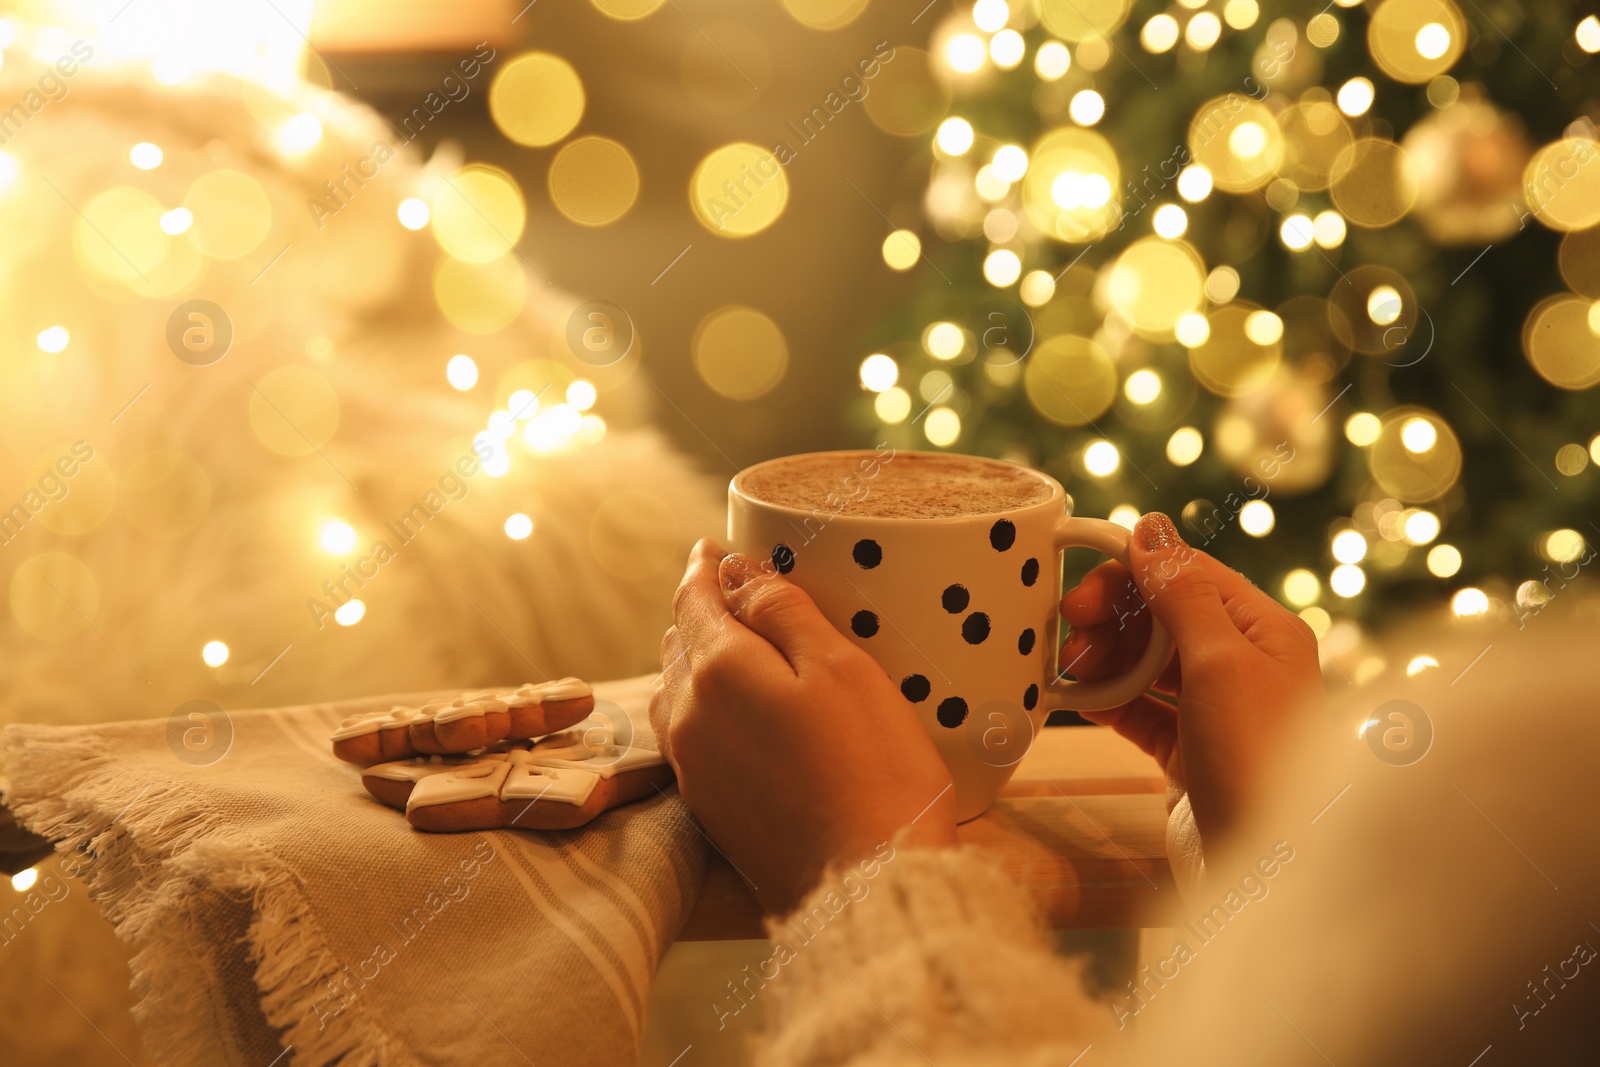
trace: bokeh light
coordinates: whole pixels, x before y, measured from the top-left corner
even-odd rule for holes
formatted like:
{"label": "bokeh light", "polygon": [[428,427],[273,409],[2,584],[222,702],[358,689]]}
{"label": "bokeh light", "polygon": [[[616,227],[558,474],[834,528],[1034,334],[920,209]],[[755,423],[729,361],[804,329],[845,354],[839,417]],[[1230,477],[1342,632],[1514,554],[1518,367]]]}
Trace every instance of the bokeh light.
{"label": "bokeh light", "polygon": [[1365,446],[1377,441],[1384,428],[1381,419],[1370,411],[1358,411],[1344,422],[1344,436],[1352,445]]}
{"label": "bokeh light", "polygon": [[1490,605],[1488,595],[1482,590],[1475,587],[1466,587],[1457,591],[1451,599],[1451,609],[1457,617],[1469,617],[1487,614]]}
{"label": "bokeh light", "polygon": [[532,147],[543,147],[561,140],[576,127],[584,112],[586,97],[582,83],[572,65],[559,56],[542,52],[528,52],[510,59],[496,74],[489,91],[489,106],[492,119],[503,134],[515,143]]}
{"label": "bokeh light", "polygon": [[1360,594],[1366,586],[1366,577],[1364,571],[1358,566],[1351,564],[1341,564],[1332,570],[1329,580],[1329,586],[1336,595],[1346,598],[1351,598]]}
{"label": "bokeh light", "polygon": [[1083,451],[1083,460],[1085,468],[1091,475],[1098,477],[1108,477],[1116,471],[1120,464],[1121,456],[1116,447],[1108,441],[1098,440],[1089,444]]}
{"label": "bokeh light", "polygon": [[868,0],[782,0],[784,8],[798,21],[812,29],[828,31],[841,28],[855,21],[867,7]]}
{"label": "bokeh light", "polygon": [[879,419],[886,424],[893,425],[904,421],[910,413],[912,401],[909,392],[897,386],[878,394],[874,401],[874,412]]}
{"label": "bokeh light", "polygon": [[655,12],[666,0],[589,0],[595,8],[609,17],[622,21],[634,21],[645,17]]}
{"label": "bokeh light", "polygon": [[953,36],[946,43],[945,59],[953,70],[963,73],[971,73],[977,71],[986,60],[986,49],[982,39],[973,34],[965,33]]}
{"label": "bokeh light", "polygon": [[1368,550],[1368,542],[1360,532],[1355,530],[1344,530],[1333,537],[1331,544],[1331,550],[1334,557],[1339,563],[1352,564],[1358,563],[1366,557]]}
{"label": "bokeh light", "polygon": [[1527,316],[1522,335],[1523,349],[1528,362],[1539,375],[1551,384],[1566,390],[1584,390],[1600,382],[1600,337],[1594,327],[1594,302],[1569,294],[1562,294],[1542,300]]}
{"label": "bokeh light", "polygon": [[1437,414],[1419,408],[1401,407],[1386,413],[1378,439],[1371,445],[1367,455],[1369,468],[1376,483],[1388,494],[1405,503],[1424,503],[1439,498],[1453,486],[1460,474],[1462,459],[1460,444],[1455,434]]}
{"label": "bokeh light", "polygon": [[1139,405],[1147,405],[1155,401],[1161,393],[1162,383],[1160,376],[1155,371],[1148,369],[1139,369],[1130,374],[1124,384],[1124,394],[1133,403]]}
{"label": "bokeh light", "polygon": [[989,55],[999,69],[1008,70],[1013,69],[1020,64],[1026,53],[1026,41],[1020,33],[1012,29],[1004,29],[994,34],[989,43]]}
{"label": "bokeh light", "polygon": [[885,263],[892,269],[899,271],[908,270],[916,265],[921,255],[921,242],[917,234],[910,230],[900,229],[892,232],[883,242],[881,251]]}
{"label": "bokeh light", "polygon": [[1131,0],[1039,0],[1040,18],[1046,28],[1059,37],[1072,42],[1081,42],[1091,38],[1106,37],[1113,33],[1126,18],[1131,7]]}
{"label": "bokeh light", "polygon": [[1068,72],[1071,66],[1071,54],[1066,45],[1059,41],[1050,40],[1040,45],[1035,57],[1035,70],[1041,79],[1047,81],[1057,81]]}
{"label": "bokeh light", "polygon": [[1432,575],[1442,578],[1452,577],[1459,571],[1462,564],[1462,555],[1455,546],[1447,544],[1439,544],[1430,549],[1426,558],[1426,567]]}
{"label": "bokeh light", "polygon": [[1285,156],[1285,140],[1273,112],[1264,104],[1236,92],[1207,101],[1198,108],[1188,130],[1188,145],[1193,161],[1207,168],[1216,187],[1227,192],[1242,193],[1262,188],[1277,175]]}
{"label": "bokeh light", "polygon": [[1263,537],[1270,533],[1276,522],[1275,514],[1270,504],[1263,500],[1252,500],[1245,503],[1238,515],[1241,530],[1253,537]]}
{"label": "bokeh light", "polygon": [[70,333],[64,326],[54,325],[40,331],[36,338],[37,347],[43,352],[50,354],[57,354],[63,352],[68,346],[70,342]]}
{"label": "bokeh light", "polygon": [[706,229],[721,236],[740,238],[760,233],[778,220],[788,203],[789,187],[785,171],[773,153],[747,142],[735,142],[712,151],[697,166],[690,183],[690,200],[696,216]]}
{"label": "bokeh light", "polygon": [[1600,53],[1600,19],[1591,14],[1582,19],[1575,28],[1575,41],[1583,51],[1590,54]]}
{"label": "bokeh light", "polygon": [[451,357],[446,366],[446,377],[449,384],[454,388],[461,391],[469,390],[475,386],[479,378],[479,371],[475,361],[469,356],[462,353]]}
{"label": "bokeh light", "polygon": [[1162,13],[1151,17],[1141,29],[1140,41],[1145,50],[1153,54],[1159,54],[1170,50],[1177,42],[1180,32],[1178,22],[1170,14]]}
{"label": "bokeh light", "polygon": [[1402,529],[1406,541],[1414,545],[1424,545],[1433,541],[1441,531],[1440,519],[1433,512],[1422,509],[1413,510],[1405,519]]}
{"label": "bokeh light", "polygon": [[977,28],[985,32],[993,33],[1005,26],[1010,16],[1009,4],[1004,0],[976,0],[972,8],[972,19]]}
{"label": "bokeh light", "polygon": [[1405,672],[1408,677],[1413,677],[1430,669],[1435,669],[1439,667],[1439,663],[1434,657],[1424,654],[1413,657],[1406,666]]}
{"label": "bokeh light", "polygon": [[957,412],[947,406],[938,406],[931,409],[924,418],[924,433],[929,442],[937,447],[948,447],[956,443],[960,436],[961,428],[961,421]]}
{"label": "bokeh light", "polygon": [[1085,126],[1091,126],[1099,122],[1105,112],[1105,102],[1101,94],[1091,89],[1085,89],[1075,94],[1069,104],[1069,114],[1075,123]]}
{"label": "bokeh light", "polygon": [[132,147],[129,154],[130,162],[137,168],[141,170],[152,170],[160,166],[164,158],[163,150],[155,144],[150,142],[139,142]]}
{"label": "bokeh light", "polygon": [[1108,515],[1108,520],[1131,531],[1140,517],[1140,511],[1135,507],[1128,504],[1121,504],[1114,507]]}
{"label": "bokeh light", "polygon": [[1368,27],[1368,47],[1373,59],[1386,74],[1398,81],[1410,84],[1422,84],[1447,71],[1460,56],[1465,45],[1466,25],[1452,0],[1386,0],[1374,8]]}
{"label": "bokeh light", "polygon": [[347,555],[356,548],[358,541],[358,534],[351,525],[341,520],[328,520],[321,528],[318,536],[319,542],[323,549],[332,555]]}
{"label": "bokeh light", "polygon": [[521,191],[512,177],[503,170],[484,164],[470,164],[440,183],[431,203],[431,225],[435,238],[448,255],[468,263],[484,263],[511,254],[522,234],[526,221],[526,211]]}
{"label": "bokeh light", "polygon": [[1368,137],[1356,141],[1341,152],[1334,166],[1334,171],[1338,176],[1331,187],[1331,196],[1337,208],[1350,223],[1369,228],[1386,227],[1397,221],[1411,210],[1417,199],[1419,182],[1418,170],[1405,149],[1389,140]]}
{"label": "bokeh light", "polygon": [[700,322],[691,343],[694,365],[702,380],[718,395],[732,400],[749,401],[765,395],[778,385],[787,371],[789,360],[788,346],[780,329],[772,319],[754,308],[732,305],[711,312]]}
{"label": "bokeh light", "polygon": [[636,202],[640,189],[640,178],[637,165],[625,147],[616,141],[595,135],[576,139],[563,146],[551,163],[548,182],[552,202],[565,218],[582,225],[597,227],[611,224],[623,217]]}
{"label": "bokeh light", "polygon": [[1298,568],[1285,575],[1282,584],[1283,597],[1292,606],[1299,608],[1315,603],[1321,595],[1321,583],[1316,574],[1308,569]]}
{"label": "bokeh light", "polygon": [[301,155],[309,151],[322,140],[323,128],[320,119],[308,112],[302,112],[293,116],[277,129],[275,136],[275,143],[280,152],[289,156]]}
{"label": "bokeh light", "polygon": [[983,272],[986,280],[992,285],[999,288],[1009,287],[1017,281],[1021,273],[1021,262],[1016,253],[1008,249],[998,249],[988,255],[983,263]]}
{"label": "bokeh light", "polygon": [[899,367],[893,358],[883,353],[874,353],[863,360],[858,374],[863,388],[876,393],[883,393],[896,385],[899,377]]}
{"label": "bokeh light", "polygon": [[951,117],[944,120],[939,126],[935,136],[935,142],[940,151],[951,157],[963,155],[971,148],[975,138],[974,129],[965,119],[958,117]]}
{"label": "bokeh light", "polygon": [[1371,108],[1375,98],[1375,89],[1373,83],[1365,77],[1356,77],[1347,81],[1339,88],[1336,98],[1338,108],[1347,116],[1356,117],[1363,115]]}
{"label": "bokeh light", "polygon": [[1156,209],[1152,217],[1152,227],[1159,236],[1169,239],[1175,239],[1182,236],[1188,228],[1188,217],[1183,208],[1175,204],[1165,204]]}
{"label": "bokeh light", "polygon": [[567,404],[579,411],[586,411],[594,405],[598,398],[598,390],[592,382],[584,379],[577,379],[570,383],[567,388],[565,394]]}
{"label": "bokeh light", "polygon": [[1058,335],[1039,344],[1025,364],[1024,387],[1029,401],[1038,412],[1053,423],[1065,426],[1084,426],[1097,419],[1110,407],[1115,398],[1118,378],[1114,363],[1101,346],[1089,338],[1073,335]]}
{"label": "bokeh light", "polygon": [[1175,466],[1187,466],[1195,462],[1203,452],[1203,436],[1195,427],[1181,427],[1170,436],[1165,449],[1168,460]]}
{"label": "bokeh light", "polygon": [[1156,238],[1144,238],[1132,243],[1118,258],[1105,276],[1106,298],[1110,305],[1140,333],[1153,336],[1168,336],[1181,317],[1201,308],[1204,298],[1204,267],[1198,256],[1187,244]]}
{"label": "bokeh light", "polygon": [[1209,196],[1214,186],[1211,171],[1202,165],[1191,165],[1183,168],[1177,179],[1177,189],[1180,196],[1189,202],[1198,202]]}
{"label": "bokeh light", "polygon": [[948,322],[938,322],[931,325],[924,333],[923,342],[924,348],[932,357],[942,360],[951,360],[960,355],[965,345],[965,334],[958,325]]}
{"label": "bokeh light", "polygon": [[1054,295],[1056,287],[1055,279],[1049,271],[1035,270],[1028,273],[1023,277],[1019,290],[1019,295],[1024,303],[1032,307],[1039,307],[1049,302]]}

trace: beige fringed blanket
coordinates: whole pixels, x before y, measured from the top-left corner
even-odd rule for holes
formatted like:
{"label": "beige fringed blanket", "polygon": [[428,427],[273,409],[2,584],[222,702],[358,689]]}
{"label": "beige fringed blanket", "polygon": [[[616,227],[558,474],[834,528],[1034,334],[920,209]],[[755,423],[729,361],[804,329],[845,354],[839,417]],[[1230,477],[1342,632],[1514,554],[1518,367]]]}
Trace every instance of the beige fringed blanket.
{"label": "beige fringed blanket", "polygon": [[[23,825],[55,843],[65,869],[82,875],[103,911],[134,948],[133,983],[147,1049],[174,1063],[238,1064],[634,1063],[650,978],[698,894],[705,846],[674,792],[608,813],[580,831],[423,834],[363,792],[356,769],[333,758],[327,737],[342,717],[417,700],[415,696],[231,713],[231,741],[224,755],[205,766],[178,740],[187,724],[156,720],[83,727],[7,727],[2,767],[10,782],[9,804]],[[596,700],[611,700],[642,722],[648,697],[648,678],[596,686]]]}

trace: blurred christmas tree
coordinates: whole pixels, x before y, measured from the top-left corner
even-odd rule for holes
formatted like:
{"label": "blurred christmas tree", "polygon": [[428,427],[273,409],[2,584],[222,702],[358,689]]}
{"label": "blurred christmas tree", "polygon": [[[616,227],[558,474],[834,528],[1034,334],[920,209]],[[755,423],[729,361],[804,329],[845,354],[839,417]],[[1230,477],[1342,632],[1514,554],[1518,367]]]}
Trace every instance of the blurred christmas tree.
{"label": "blurred christmas tree", "polygon": [[1456,5],[1450,0],[1257,6],[1256,0],[1188,0],[1169,6],[1109,0],[981,0],[934,30],[929,61],[954,101],[932,137],[922,227],[894,231],[882,248],[889,267],[920,272],[920,286],[862,363],[861,431],[904,447],[936,446],[1030,462],[1064,480],[1080,512],[1128,522],[1148,508],[1172,511],[1189,539],[1243,570],[1325,632],[1333,620],[1449,601],[1457,616],[1534,612],[1591,559],[1600,449],[1600,149],[1591,119],[1600,118],[1600,21],[1569,3]]}

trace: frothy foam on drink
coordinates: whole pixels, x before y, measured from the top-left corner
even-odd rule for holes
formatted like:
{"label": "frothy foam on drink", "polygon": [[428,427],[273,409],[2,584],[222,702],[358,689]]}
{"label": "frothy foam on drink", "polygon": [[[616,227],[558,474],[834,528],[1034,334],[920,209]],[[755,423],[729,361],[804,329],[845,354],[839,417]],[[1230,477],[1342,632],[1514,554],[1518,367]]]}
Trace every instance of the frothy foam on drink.
{"label": "frothy foam on drink", "polygon": [[848,501],[845,511],[854,516],[892,518],[943,518],[1001,513],[1047,501],[1053,489],[1043,477],[1025,468],[977,457],[899,452],[891,455],[862,452],[803,455],[766,462],[742,475],[739,482],[744,493],[758,500],[803,511],[839,511],[841,502]]}

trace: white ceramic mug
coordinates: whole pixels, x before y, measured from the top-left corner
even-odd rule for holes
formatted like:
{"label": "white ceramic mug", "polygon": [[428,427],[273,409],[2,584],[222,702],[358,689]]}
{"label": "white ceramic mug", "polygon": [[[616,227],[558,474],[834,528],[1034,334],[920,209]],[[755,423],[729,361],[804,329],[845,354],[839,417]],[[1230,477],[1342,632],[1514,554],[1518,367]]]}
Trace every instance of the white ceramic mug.
{"label": "white ceramic mug", "polygon": [[[807,592],[833,626],[876,659],[918,712],[952,774],[958,820],[973,819],[993,804],[1051,709],[1090,711],[1116,708],[1149,689],[1173,652],[1169,634],[1153,619],[1150,643],[1134,668],[1121,676],[1089,682],[1058,678],[1059,604],[1062,592],[1060,550],[1085,546],[1128,563],[1131,533],[1110,521],[1070,516],[1062,485],[1040,472],[1026,471],[1049,487],[1042,500],[1002,511],[943,518],[862,515],[874,479],[898,458],[924,455],[888,450],[824,453],[851,464],[839,488],[809,509],[771,503],[750,495],[744,484],[767,463],[741,471],[729,485],[729,547],[774,568]],[[961,456],[961,460],[1022,470],[995,460]]]}

